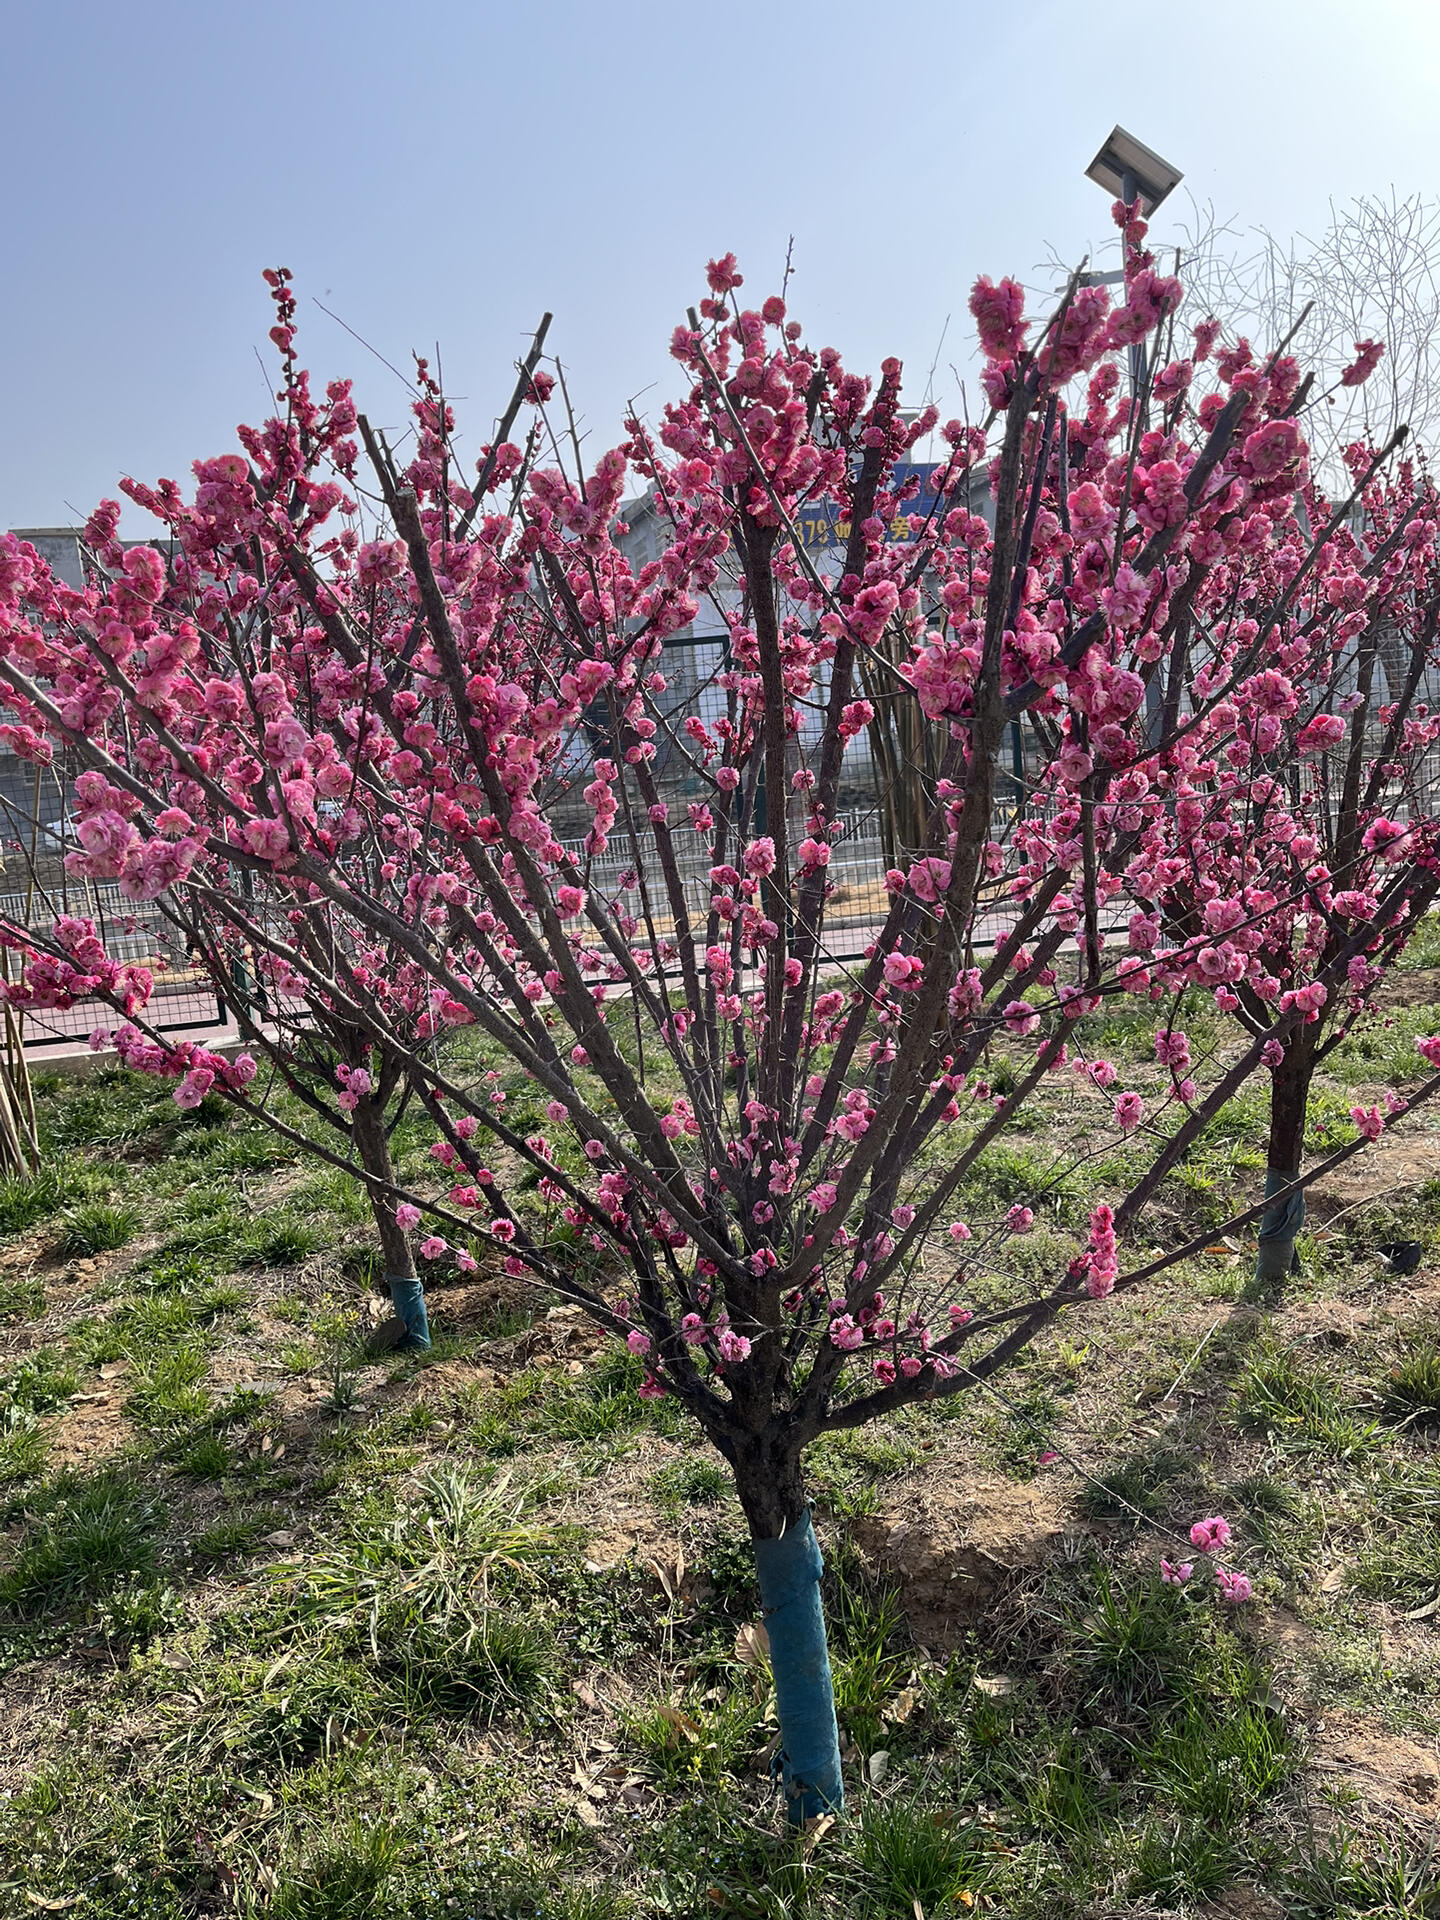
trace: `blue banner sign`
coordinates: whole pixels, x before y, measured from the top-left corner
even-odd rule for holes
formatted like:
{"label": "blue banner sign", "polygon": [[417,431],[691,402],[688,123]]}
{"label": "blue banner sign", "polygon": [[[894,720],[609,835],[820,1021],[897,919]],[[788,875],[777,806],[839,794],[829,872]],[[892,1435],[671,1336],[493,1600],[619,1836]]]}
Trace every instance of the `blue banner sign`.
{"label": "blue banner sign", "polygon": [[[848,512],[831,500],[806,502],[796,509],[793,518],[802,548],[808,552],[820,552],[847,545],[851,530]],[[936,508],[937,498],[934,476],[942,469],[934,463],[922,465],[902,463],[892,470],[891,488],[895,489],[908,480],[919,477],[919,489],[907,503],[904,512],[896,515],[890,523],[889,536],[892,541],[907,542],[915,539],[918,529]]]}

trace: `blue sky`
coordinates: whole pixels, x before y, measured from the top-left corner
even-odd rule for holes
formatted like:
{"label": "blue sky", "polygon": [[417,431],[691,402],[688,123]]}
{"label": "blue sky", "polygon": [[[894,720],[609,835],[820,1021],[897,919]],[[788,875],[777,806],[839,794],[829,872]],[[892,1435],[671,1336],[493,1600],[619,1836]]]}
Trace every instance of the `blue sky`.
{"label": "blue sky", "polygon": [[66,523],[114,488],[120,473],[187,478],[191,460],[224,450],[266,407],[264,265],[287,264],[297,275],[303,343],[317,375],[351,374],[373,418],[401,422],[405,396],[394,376],[311,303],[319,299],[397,367],[440,344],[447,386],[478,441],[510,386],[512,362],[544,308],[596,448],[615,439],[626,399],[672,391],[665,342],[702,285],[705,257],[733,247],[757,296],[776,288],[793,235],[792,311],[858,368],[897,352],[917,397],[951,316],[935,384],[943,401],[968,363],[966,293],[978,271],[1029,276],[1052,248],[1072,259],[1108,240],[1106,201],[1082,170],[1117,119],[1184,169],[1187,180],[1155,223],[1162,241],[1187,214],[1186,188],[1240,225],[1315,232],[1331,202],[1366,192],[1440,191],[1434,134],[1440,11],[1434,0],[1222,0],[1208,6],[1023,0],[1007,9],[960,0],[794,7],[735,0],[723,8],[553,0],[548,6],[315,0],[33,2],[7,10],[0,108],[7,298],[0,306],[0,526]]}

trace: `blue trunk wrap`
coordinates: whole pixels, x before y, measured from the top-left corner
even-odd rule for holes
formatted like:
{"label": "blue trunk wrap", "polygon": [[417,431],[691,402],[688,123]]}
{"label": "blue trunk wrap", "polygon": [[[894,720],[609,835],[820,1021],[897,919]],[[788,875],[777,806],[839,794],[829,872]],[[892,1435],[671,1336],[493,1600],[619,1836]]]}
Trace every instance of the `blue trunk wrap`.
{"label": "blue trunk wrap", "polygon": [[[1280,1279],[1289,1274],[1296,1264],[1295,1241],[1305,1222],[1305,1195],[1303,1189],[1262,1214],[1257,1236],[1258,1250],[1256,1279]],[[1267,1199],[1286,1188],[1298,1177],[1297,1173],[1270,1168],[1266,1172],[1265,1193]]]}
{"label": "blue trunk wrap", "polygon": [[418,1278],[387,1275],[386,1280],[395,1314],[406,1324],[407,1337],[403,1345],[414,1348],[428,1348],[431,1343],[422,1283]]}
{"label": "blue trunk wrap", "polygon": [[780,1768],[785,1789],[787,1820],[798,1827],[813,1817],[844,1810],[837,1724],[820,1589],[823,1561],[807,1512],[779,1538],[754,1540],[781,1734]]}

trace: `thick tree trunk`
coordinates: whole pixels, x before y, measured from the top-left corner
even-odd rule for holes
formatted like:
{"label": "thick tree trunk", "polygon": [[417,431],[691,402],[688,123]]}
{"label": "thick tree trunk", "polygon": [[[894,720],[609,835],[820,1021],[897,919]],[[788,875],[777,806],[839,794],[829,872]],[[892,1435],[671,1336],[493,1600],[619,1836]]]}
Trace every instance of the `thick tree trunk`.
{"label": "thick tree trunk", "polygon": [[[1302,1026],[1291,1034],[1282,1063],[1274,1070],[1266,1181],[1266,1198],[1288,1186],[1300,1172],[1309,1091],[1314,1069],[1314,1049],[1309,1027]],[[1304,1193],[1297,1193],[1267,1210],[1259,1222],[1256,1279],[1267,1283],[1281,1281],[1299,1266],[1295,1243],[1306,1218]]]}
{"label": "thick tree trunk", "polygon": [[782,1743],[776,1766],[784,1785],[787,1821],[798,1828],[814,1817],[843,1812],[843,1788],[838,1733],[820,1584],[824,1566],[805,1500],[798,1451],[760,1438],[737,1449],[734,1463],[737,1487],[754,1544]]}
{"label": "thick tree trunk", "polygon": [[[396,1316],[403,1322],[407,1333],[401,1344],[410,1349],[429,1348],[430,1338],[424,1296],[409,1238],[396,1219],[394,1197],[371,1190],[371,1204],[384,1259],[385,1278]],[[362,1097],[352,1115],[353,1136],[361,1164],[372,1177],[394,1186],[394,1173],[381,1105],[372,1097]]]}

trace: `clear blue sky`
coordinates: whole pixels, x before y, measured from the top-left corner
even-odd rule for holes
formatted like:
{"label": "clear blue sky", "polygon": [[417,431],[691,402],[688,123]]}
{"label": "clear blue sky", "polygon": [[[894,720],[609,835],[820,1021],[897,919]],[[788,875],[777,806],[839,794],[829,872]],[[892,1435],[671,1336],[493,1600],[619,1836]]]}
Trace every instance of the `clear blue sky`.
{"label": "clear blue sky", "polygon": [[545,307],[596,447],[614,439],[626,398],[670,391],[667,337],[702,288],[705,257],[733,247],[757,295],[776,287],[793,234],[792,310],[858,367],[898,352],[918,394],[950,313],[938,389],[954,389],[946,365],[966,362],[968,286],[979,271],[1031,274],[1052,246],[1070,259],[1107,240],[1106,202],[1082,170],[1117,119],[1186,172],[1155,233],[1173,233],[1188,188],[1223,216],[1285,234],[1323,226],[1328,202],[1371,191],[1436,192],[1440,11],[1434,0],[1224,0],[1205,6],[1066,0],[756,3],[704,6],[432,0],[428,6],[340,0],[15,0],[6,13],[0,111],[7,297],[0,307],[0,526],[66,523],[130,473],[188,479],[190,461],[231,447],[236,421],[260,419],[268,396],[257,358],[270,318],[259,271],[283,263],[296,271],[308,361],[321,377],[349,372],[374,418],[400,422],[405,398],[394,377],[310,303],[317,296],[398,366],[440,342],[447,384],[478,441],[509,387],[511,363]]}

